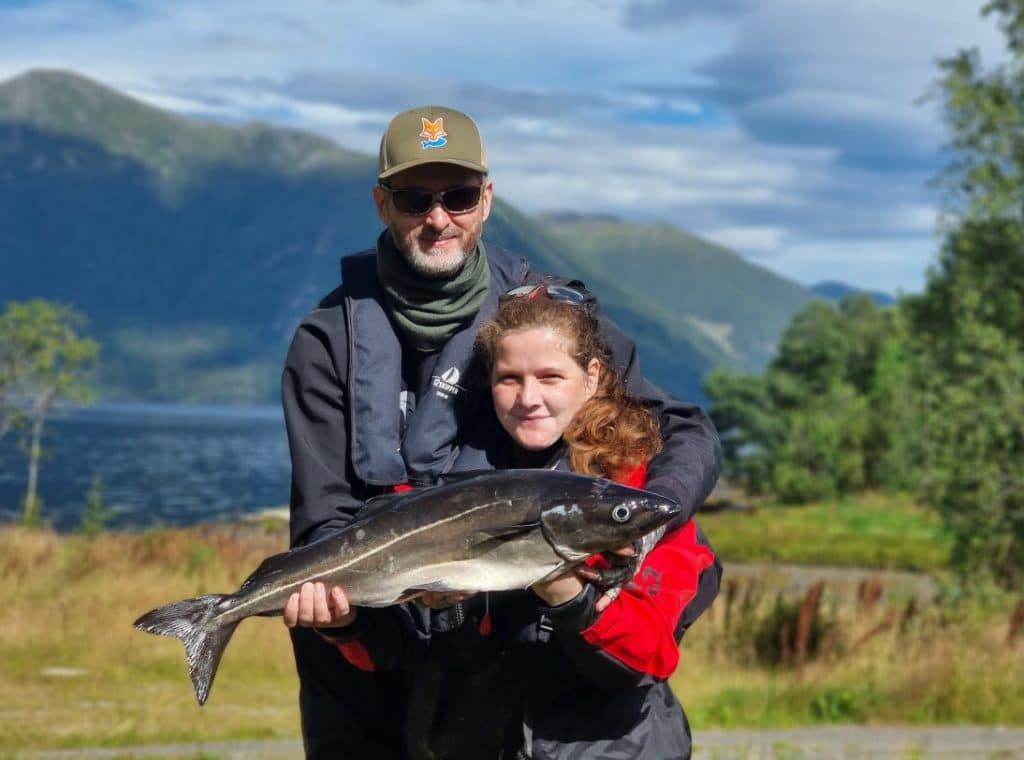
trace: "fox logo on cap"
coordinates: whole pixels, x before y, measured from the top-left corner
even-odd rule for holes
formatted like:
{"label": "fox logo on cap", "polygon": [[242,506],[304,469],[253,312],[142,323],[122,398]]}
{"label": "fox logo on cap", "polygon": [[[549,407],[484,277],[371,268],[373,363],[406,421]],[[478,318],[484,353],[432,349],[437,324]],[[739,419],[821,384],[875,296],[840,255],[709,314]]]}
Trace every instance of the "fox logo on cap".
{"label": "fox logo on cap", "polygon": [[438,117],[435,121],[431,121],[425,117],[421,117],[422,129],[419,136],[426,139],[420,142],[423,149],[441,147],[447,144],[447,132],[445,132],[443,124],[443,117]]}
{"label": "fox logo on cap", "polygon": [[382,181],[415,166],[436,163],[444,163],[460,166],[483,175],[488,173],[483,143],[477,126],[467,114],[445,106],[424,105],[401,112],[390,121],[381,140],[378,167],[378,180]]}

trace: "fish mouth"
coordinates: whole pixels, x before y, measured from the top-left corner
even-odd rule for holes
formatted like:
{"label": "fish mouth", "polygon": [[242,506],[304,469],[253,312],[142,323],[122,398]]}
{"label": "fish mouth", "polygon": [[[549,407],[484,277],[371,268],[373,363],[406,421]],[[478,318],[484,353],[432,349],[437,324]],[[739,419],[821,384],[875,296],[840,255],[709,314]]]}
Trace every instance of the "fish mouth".
{"label": "fish mouth", "polygon": [[644,526],[643,536],[665,525],[683,512],[682,506],[673,501],[660,497],[650,499],[640,499],[634,502],[633,510],[635,519]]}

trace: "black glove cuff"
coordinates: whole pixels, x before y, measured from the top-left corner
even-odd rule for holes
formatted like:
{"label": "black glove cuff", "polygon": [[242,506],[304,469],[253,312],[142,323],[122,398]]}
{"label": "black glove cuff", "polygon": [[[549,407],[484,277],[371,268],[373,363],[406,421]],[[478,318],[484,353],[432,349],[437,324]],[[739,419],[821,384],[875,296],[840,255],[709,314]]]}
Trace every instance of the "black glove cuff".
{"label": "black glove cuff", "polygon": [[540,613],[549,619],[554,630],[575,633],[582,631],[589,627],[597,619],[596,604],[600,592],[594,584],[586,583],[580,593],[572,599],[560,605],[552,607],[539,605]]}

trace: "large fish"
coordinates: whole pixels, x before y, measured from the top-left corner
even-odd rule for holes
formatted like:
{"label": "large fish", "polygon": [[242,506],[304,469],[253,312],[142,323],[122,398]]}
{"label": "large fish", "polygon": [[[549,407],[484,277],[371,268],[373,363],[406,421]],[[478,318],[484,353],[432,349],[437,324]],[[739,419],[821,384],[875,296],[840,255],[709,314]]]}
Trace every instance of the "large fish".
{"label": "large fish", "polygon": [[152,633],[177,636],[185,644],[191,679],[200,705],[206,700],[222,654],[239,621],[250,616],[280,614],[288,598],[306,582],[318,580],[342,587],[353,606],[386,606],[406,601],[425,591],[494,591],[520,589],[560,574],[591,555],[621,547],[661,527],[681,511],[677,504],[651,492],[630,488],[605,479],[552,470],[508,470],[468,476],[438,486],[379,497],[368,502],[357,519],[338,534],[318,542],[267,558],[234,593],[208,595],[174,602],[148,612],[135,621],[135,627]]}

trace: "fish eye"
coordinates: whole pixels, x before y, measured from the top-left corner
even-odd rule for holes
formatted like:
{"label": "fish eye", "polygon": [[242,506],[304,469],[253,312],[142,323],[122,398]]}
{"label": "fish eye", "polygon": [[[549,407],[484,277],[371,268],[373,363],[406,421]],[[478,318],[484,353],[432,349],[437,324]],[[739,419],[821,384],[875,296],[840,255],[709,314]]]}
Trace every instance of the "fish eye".
{"label": "fish eye", "polygon": [[632,511],[631,507],[625,504],[621,504],[614,507],[611,512],[611,516],[614,521],[620,523],[625,523],[630,519]]}

